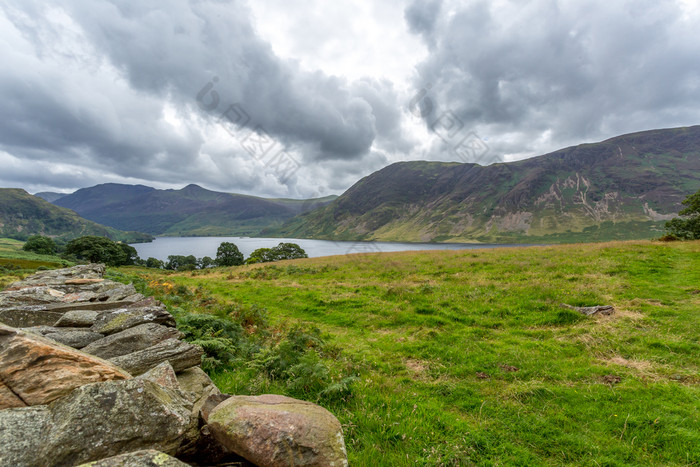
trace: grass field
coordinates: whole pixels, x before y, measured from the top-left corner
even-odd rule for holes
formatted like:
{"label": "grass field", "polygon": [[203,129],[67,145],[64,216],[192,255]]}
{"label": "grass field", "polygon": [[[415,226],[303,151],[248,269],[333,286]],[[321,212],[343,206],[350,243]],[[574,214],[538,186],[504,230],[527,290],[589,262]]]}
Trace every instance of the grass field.
{"label": "grass field", "polygon": [[[321,329],[323,342],[315,355],[329,368],[332,381],[352,374],[357,377],[349,393],[339,399],[308,395],[330,409],[343,423],[351,465],[700,465],[700,243],[633,242],[485,250],[415,252],[339,256],[182,273],[126,268],[116,274],[138,279],[169,304],[177,315],[211,311],[240,320],[242,311],[269,325],[266,340],[276,340],[295,323],[311,323]],[[293,381],[265,376],[258,366],[241,361],[213,372],[222,391],[239,394],[266,392],[299,394]],[[613,316],[585,317],[561,307],[561,302],[576,306],[612,304],[616,310]],[[257,328],[251,324],[246,331],[254,336]]]}
{"label": "grass field", "polygon": [[23,242],[14,239],[0,238],[0,288],[4,287],[4,285],[17,279],[23,275],[32,272],[41,267],[46,268],[54,268],[72,265],[73,264],[54,256],[40,255],[32,252],[22,251]]}

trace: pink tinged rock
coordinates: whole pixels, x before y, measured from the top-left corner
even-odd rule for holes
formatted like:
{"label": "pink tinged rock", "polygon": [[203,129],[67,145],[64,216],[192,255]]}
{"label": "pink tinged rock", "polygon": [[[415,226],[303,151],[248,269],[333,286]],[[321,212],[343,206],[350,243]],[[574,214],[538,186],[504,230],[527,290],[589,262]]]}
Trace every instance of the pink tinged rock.
{"label": "pink tinged rock", "polygon": [[[18,399],[28,406],[46,404],[67,394],[76,388],[91,383],[114,380],[122,380],[132,378],[127,372],[106,361],[60,344],[43,337],[22,331],[0,324],[0,382]],[[2,403],[12,406],[11,399],[7,395],[8,391],[3,389]],[[9,406],[0,405],[0,410]]]}
{"label": "pink tinged rock", "polygon": [[292,466],[317,466],[334,467],[347,466],[347,456],[341,426],[336,417],[323,408],[311,403],[277,395],[264,395],[260,396],[232,396],[214,408],[208,418],[208,427],[215,439],[226,448],[261,467]]}

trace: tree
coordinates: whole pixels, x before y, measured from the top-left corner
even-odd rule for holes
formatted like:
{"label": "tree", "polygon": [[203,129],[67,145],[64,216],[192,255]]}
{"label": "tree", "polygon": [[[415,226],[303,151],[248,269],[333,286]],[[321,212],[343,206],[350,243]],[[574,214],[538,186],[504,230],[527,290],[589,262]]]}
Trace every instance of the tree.
{"label": "tree", "polygon": [[236,266],[244,264],[244,257],[243,255],[235,244],[228,242],[222,242],[217,250],[216,263],[220,266]]}
{"label": "tree", "polygon": [[276,260],[284,260],[291,259],[308,258],[308,256],[304,250],[297,244],[293,243],[281,243],[277,246],[272,249],[274,253]]}
{"label": "tree", "polygon": [[682,239],[700,239],[700,190],[694,194],[689,196],[681,203],[687,207],[679,212],[680,217],[677,217],[667,222],[665,226],[668,233]]}
{"label": "tree", "polygon": [[120,242],[116,244],[120,247],[123,253],[123,260],[121,265],[132,265],[136,264],[139,259],[139,257],[136,249],[128,244]]}
{"label": "tree", "polygon": [[275,261],[273,252],[271,248],[260,248],[253,251],[249,257],[245,262],[247,264],[254,264],[258,263]]}
{"label": "tree", "polygon": [[165,265],[165,269],[182,271],[193,270],[197,268],[197,258],[193,255],[186,256],[178,255],[168,255],[168,261]]}
{"label": "tree", "polygon": [[151,268],[164,269],[165,265],[163,261],[153,257],[150,257],[146,260],[145,265],[146,267]]}
{"label": "tree", "polygon": [[246,261],[246,264],[252,264],[264,262],[271,262],[290,259],[307,258],[308,256],[304,250],[299,245],[292,243],[281,243],[277,246],[272,248],[260,248],[252,252],[250,256]]}
{"label": "tree", "polygon": [[209,268],[214,266],[215,264],[214,260],[210,257],[209,256],[205,256],[199,260],[198,261],[198,265],[200,269],[204,269]]}
{"label": "tree", "polygon": [[94,236],[83,236],[70,241],[66,246],[66,253],[74,256],[78,259],[94,262],[105,263],[110,266],[115,266],[133,264],[138,258],[135,249],[128,245],[115,242],[106,237]]}
{"label": "tree", "polygon": [[29,237],[23,246],[22,249],[26,251],[31,251],[39,254],[52,255],[56,253],[57,247],[54,241],[50,238],[45,236],[39,235],[36,235]]}

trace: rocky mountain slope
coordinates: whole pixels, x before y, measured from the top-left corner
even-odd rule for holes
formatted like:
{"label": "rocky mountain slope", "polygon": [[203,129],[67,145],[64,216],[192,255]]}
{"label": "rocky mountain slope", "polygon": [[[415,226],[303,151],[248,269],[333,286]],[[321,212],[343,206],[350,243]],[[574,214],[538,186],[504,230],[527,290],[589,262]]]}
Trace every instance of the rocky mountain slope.
{"label": "rocky mountain slope", "polygon": [[660,236],[664,222],[680,210],[682,199],[700,188],[700,126],[648,131],[625,135],[594,144],[583,144],[522,161],[481,166],[473,164],[429,162],[404,162],[391,165],[362,179],[329,205],[291,220],[282,227],[266,233],[281,236],[357,240],[519,242],[552,242],[642,238]]}
{"label": "rocky mountain slope", "polygon": [[135,232],[127,232],[104,226],[82,218],[77,214],[69,209],[56,206],[36,196],[31,195],[22,189],[0,188],[0,237],[14,238],[23,240],[32,235],[38,234],[50,236],[66,240],[85,235],[94,235],[105,236],[117,241],[134,242],[143,242],[152,240],[152,235]]}
{"label": "rocky mountain slope", "polygon": [[335,197],[310,200],[270,199],[211,191],[192,184],[178,190],[160,190],[141,185],[103,184],[92,187],[81,189],[72,194],[61,197],[55,201],[56,205],[74,210],[84,218],[119,229],[143,231],[155,235],[201,236],[230,235],[254,236],[263,229],[280,225],[285,221],[301,213],[332,201]]}

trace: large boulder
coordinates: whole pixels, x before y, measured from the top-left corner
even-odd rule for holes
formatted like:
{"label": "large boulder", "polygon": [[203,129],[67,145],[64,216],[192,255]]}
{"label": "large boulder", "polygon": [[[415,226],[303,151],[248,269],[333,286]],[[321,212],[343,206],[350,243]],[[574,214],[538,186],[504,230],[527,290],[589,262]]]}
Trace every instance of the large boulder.
{"label": "large boulder", "polygon": [[[113,364],[93,356],[88,355],[40,336],[22,331],[0,324],[0,380],[7,389],[4,393],[10,392],[28,406],[48,403],[69,393],[76,388],[89,383],[103,381],[129,379],[130,375]],[[0,404],[0,409],[6,408]]]}
{"label": "large boulder", "polygon": [[169,455],[155,450],[141,450],[107,458],[97,461],[82,464],[78,467],[187,467],[188,465]]}
{"label": "large boulder", "polygon": [[85,347],[83,351],[102,358],[109,359],[132,353],[138,351],[143,350],[167,339],[182,337],[182,333],[173,327],[169,327],[154,323],[145,323],[108,336]]}
{"label": "large boulder", "polygon": [[0,465],[16,466],[26,465],[39,466],[71,466],[90,461],[95,461],[128,452],[146,449],[153,449],[173,455],[197,425],[191,416],[192,404],[177,391],[165,388],[151,381],[142,379],[123,380],[84,385],[70,394],[46,406],[0,410]]}
{"label": "large boulder", "polygon": [[177,372],[187,369],[200,364],[203,351],[201,347],[176,339],[172,338],[163,341],[146,349],[111,359],[110,361],[134,375],[139,375],[165,361],[169,362],[173,369]]}
{"label": "large boulder", "polygon": [[208,427],[215,439],[227,449],[240,455],[261,467],[274,466],[315,466],[336,467],[348,465],[341,425],[335,417],[324,408],[311,403],[277,395],[264,395],[260,396],[233,396],[218,405],[208,417]]}

